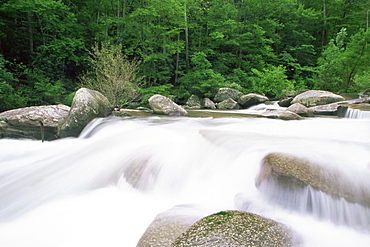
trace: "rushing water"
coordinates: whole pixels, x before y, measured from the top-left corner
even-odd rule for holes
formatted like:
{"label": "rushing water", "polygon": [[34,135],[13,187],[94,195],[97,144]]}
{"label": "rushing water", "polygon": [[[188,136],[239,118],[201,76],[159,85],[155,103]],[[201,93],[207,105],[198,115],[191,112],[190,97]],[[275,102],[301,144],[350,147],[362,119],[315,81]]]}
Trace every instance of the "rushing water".
{"label": "rushing water", "polygon": [[[68,138],[44,143],[28,140],[0,140],[0,247],[99,246],[134,246],[156,215],[177,205],[187,204],[190,212],[202,216],[228,209],[247,210],[281,222],[292,228],[301,238],[304,246],[370,246],[369,221],[354,227],[346,222],[322,216],[333,212],[334,217],[343,217],[341,207],[346,208],[352,206],[345,202],[327,204],[321,201],[322,210],[317,213],[305,209],[296,202],[291,206],[281,203],[282,199],[273,200],[256,188],[255,183],[263,157],[272,152],[284,152],[335,168],[352,177],[354,182],[364,186],[370,186],[370,119],[348,119],[318,118],[295,121],[287,121],[252,118],[181,118],[161,117],[139,118],[112,118],[94,120],[78,138]],[[356,205],[344,217],[362,218],[364,208]],[[288,203],[295,200],[304,200],[305,196],[282,192],[282,198],[287,198]],[[320,196],[308,190],[304,192],[320,201]]]}

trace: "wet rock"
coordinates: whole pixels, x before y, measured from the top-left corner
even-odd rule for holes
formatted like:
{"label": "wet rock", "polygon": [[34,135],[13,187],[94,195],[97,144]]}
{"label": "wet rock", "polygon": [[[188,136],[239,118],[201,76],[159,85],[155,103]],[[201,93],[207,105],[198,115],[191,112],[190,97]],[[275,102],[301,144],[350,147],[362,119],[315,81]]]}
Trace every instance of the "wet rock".
{"label": "wet rock", "polygon": [[281,246],[283,247],[294,246],[294,242],[291,232],[283,225],[277,222],[252,213],[237,211],[223,211],[203,218],[194,224],[174,241],[171,247],[200,246],[198,247],[219,246],[231,246],[235,247],[254,246]]}
{"label": "wet rock", "polygon": [[234,100],[230,98],[229,98],[225,100],[224,100],[221,102],[217,104],[217,108],[220,109],[230,110],[233,109],[239,109],[240,107],[238,103]]}
{"label": "wet rock", "polygon": [[278,105],[282,107],[286,107],[290,106],[293,99],[293,97],[288,97],[290,98],[285,98],[279,101],[278,104]]}
{"label": "wet rock", "polygon": [[44,136],[45,140],[52,140],[57,138],[57,132],[59,124],[65,120],[68,115],[70,107],[60,104],[59,105],[37,106],[21,108],[7,111],[0,113],[0,131],[3,133],[0,133],[0,137],[17,138],[24,138],[41,139],[41,123],[43,126],[44,132]]}
{"label": "wet rock", "polygon": [[291,103],[291,104],[300,103],[305,106],[307,107],[311,107],[315,106],[328,104],[346,100],[345,99],[345,98],[341,96],[328,91],[314,90],[310,90],[295,96]]}
{"label": "wet rock", "polygon": [[295,113],[290,111],[282,110],[269,110],[267,111],[262,113],[261,116],[268,118],[278,119],[285,120],[299,120],[303,119],[302,117]]}
{"label": "wet rock", "polygon": [[276,183],[283,188],[292,190],[309,186],[318,191],[324,192],[334,198],[342,198],[349,202],[361,204],[366,207],[370,207],[370,189],[365,186],[354,183],[350,177],[331,167],[325,167],[319,164],[316,164],[305,159],[287,154],[279,153],[270,153],[263,159],[262,163],[261,170],[256,180],[256,186],[259,187],[263,182],[270,183]]}
{"label": "wet rock", "polygon": [[230,98],[236,101],[243,95],[243,93],[235,89],[229,88],[220,88],[218,92],[217,93],[214,98],[214,102],[219,103]]}
{"label": "wet rock", "polygon": [[86,125],[95,118],[101,117],[105,117],[111,114],[112,108],[108,100],[104,95],[97,91],[92,90],[85,88],[80,88],[76,93],[74,97],[70,111],[65,121],[61,126],[58,131],[61,138],[66,137],[77,137],[81,132]]}
{"label": "wet rock", "polygon": [[203,108],[208,109],[216,109],[216,106],[214,102],[208,98],[204,98],[203,107]]}
{"label": "wet rock", "polygon": [[194,107],[201,108],[201,100],[198,96],[194,95],[190,95],[192,96],[188,99],[186,104],[190,107]]}
{"label": "wet rock", "polygon": [[201,216],[194,215],[192,210],[189,212],[186,205],[177,206],[158,215],[154,219],[138,242],[137,247],[168,247],[183,233],[193,224],[201,218]]}
{"label": "wet rock", "polygon": [[149,104],[154,113],[167,115],[174,116],[186,116],[188,115],[187,111],[168,98],[162,95],[157,94],[152,96],[149,100]]}
{"label": "wet rock", "polygon": [[308,117],[312,117],[314,116],[313,111],[303,105],[299,103],[295,103],[287,108],[287,111],[290,111],[295,113],[301,116]]}
{"label": "wet rock", "polygon": [[265,96],[253,93],[249,93],[251,94],[243,95],[238,99],[238,102],[241,106],[246,108],[247,107],[258,104],[263,103],[269,100],[268,99],[266,96]]}

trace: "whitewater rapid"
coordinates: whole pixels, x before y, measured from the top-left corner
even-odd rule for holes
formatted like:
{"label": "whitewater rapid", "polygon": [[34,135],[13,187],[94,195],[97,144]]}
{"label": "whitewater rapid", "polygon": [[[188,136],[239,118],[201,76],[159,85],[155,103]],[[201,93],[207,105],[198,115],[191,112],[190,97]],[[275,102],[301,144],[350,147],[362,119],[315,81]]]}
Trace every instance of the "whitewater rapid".
{"label": "whitewater rapid", "polygon": [[348,119],[320,118],[292,121],[250,118],[181,118],[169,117],[125,118],[111,117],[104,119],[96,119],[86,128],[79,138],[67,138],[43,143],[38,141],[0,139],[0,247],[85,246],[135,246],[140,238],[156,215],[178,205],[188,205],[190,213],[200,217],[228,209],[241,209],[241,204],[246,205],[249,211],[276,220],[292,228],[302,239],[302,246],[370,246],[370,236],[369,231],[338,224],[314,215],[283,207],[268,201],[254,185],[263,157],[272,152],[282,152],[308,159],[315,162],[339,169],[347,174],[352,174],[357,182],[370,185],[370,119]]}

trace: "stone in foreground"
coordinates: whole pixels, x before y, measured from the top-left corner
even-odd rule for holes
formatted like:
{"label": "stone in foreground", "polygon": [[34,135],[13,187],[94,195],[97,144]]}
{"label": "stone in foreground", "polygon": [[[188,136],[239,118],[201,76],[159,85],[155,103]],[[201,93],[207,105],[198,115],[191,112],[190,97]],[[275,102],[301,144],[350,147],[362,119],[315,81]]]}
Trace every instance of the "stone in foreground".
{"label": "stone in foreground", "polygon": [[284,247],[295,246],[295,242],[291,233],[284,225],[277,222],[252,213],[237,211],[223,211],[218,213],[205,217],[194,224],[174,241],[171,247],[175,247],[196,246],[200,247],[217,246],[231,246],[235,247],[256,246],[279,246]]}

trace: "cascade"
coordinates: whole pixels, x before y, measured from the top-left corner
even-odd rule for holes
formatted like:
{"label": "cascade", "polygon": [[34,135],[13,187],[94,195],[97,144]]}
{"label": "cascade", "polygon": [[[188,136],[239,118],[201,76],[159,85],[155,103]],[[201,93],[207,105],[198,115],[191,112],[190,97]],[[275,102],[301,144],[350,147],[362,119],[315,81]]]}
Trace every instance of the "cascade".
{"label": "cascade", "polygon": [[172,117],[125,118],[110,117],[95,120],[88,125],[78,138],[68,138],[52,141],[45,141],[0,139],[0,246],[10,247],[47,246],[135,246],[155,216],[178,205],[187,205],[188,214],[198,218],[223,210],[245,210],[281,222],[294,230],[302,239],[303,246],[369,246],[370,242],[368,208],[331,197],[310,187],[289,191],[268,183],[266,188],[257,189],[254,182],[261,169],[261,162],[266,155],[273,152],[286,153],[337,169],[353,178],[353,183],[370,187],[370,120],[319,118],[293,121],[253,118],[184,118]]}
{"label": "cascade", "polygon": [[365,111],[357,109],[347,108],[345,115],[346,118],[364,119],[370,119],[370,111]]}

